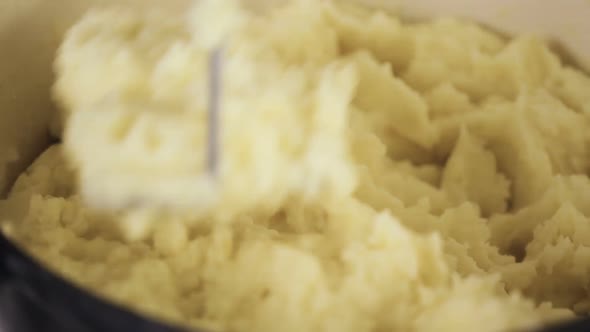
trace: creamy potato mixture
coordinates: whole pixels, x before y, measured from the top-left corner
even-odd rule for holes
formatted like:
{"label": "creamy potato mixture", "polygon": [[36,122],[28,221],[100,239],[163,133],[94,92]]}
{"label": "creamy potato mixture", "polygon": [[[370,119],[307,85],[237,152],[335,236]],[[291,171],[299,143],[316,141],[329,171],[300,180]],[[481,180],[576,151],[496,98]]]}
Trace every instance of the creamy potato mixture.
{"label": "creamy potato mixture", "polygon": [[[335,1],[298,0],[262,14],[255,14],[230,1],[200,1],[185,17],[115,8],[91,11],[69,31],[57,55],[55,97],[62,108],[61,125],[55,127],[63,142],[48,149],[16,182],[7,200],[0,202],[3,231],[52,270],[100,296],[164,321],[221,331],[354,331],[503,331],[533,328],[590,311],[590,77],[563,63],[543,42],[527,35],[508,40],[469,22],[447,19],[409,24],[388,13]],[[207,120],[207,59],[212,47],[224,45],[221,169],[217,180],[206,176],[205,164]]]}

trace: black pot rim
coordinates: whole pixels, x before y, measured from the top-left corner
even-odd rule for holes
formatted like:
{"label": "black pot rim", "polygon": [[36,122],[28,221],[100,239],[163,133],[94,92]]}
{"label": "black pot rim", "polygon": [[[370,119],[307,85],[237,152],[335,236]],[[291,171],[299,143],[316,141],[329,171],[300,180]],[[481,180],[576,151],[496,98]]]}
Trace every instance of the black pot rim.
{"label": "black pot rim", "polygon": [[[190,332],[185,328],[175,326],[149,318],[116,304],[95,296],[45,268],[36,260],[27,254],[0,232],[0,331],[3,327],[9,332],[37,332],[40,328],[46,331],[56,331],[97,332],[101,331],[124,332],[131,331],[154,332]],[[575,332],[590,331],[590,317],[571,320],[543,328],[540,332]],[[203,330],[191,330],[191,332],[206,332]]]}

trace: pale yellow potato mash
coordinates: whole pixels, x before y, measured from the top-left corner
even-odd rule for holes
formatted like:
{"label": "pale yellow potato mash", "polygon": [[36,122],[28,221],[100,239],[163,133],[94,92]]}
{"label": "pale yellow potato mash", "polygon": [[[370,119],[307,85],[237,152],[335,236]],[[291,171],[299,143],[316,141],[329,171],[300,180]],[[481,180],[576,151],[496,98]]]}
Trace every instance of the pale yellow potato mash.
{"label": "pale yellow potato mash", "polygon": [[[64,151],[77,169],[81,196],[94,208],[129,212],[130,231],[137,228],[138,236],[149,232],[149,214],[153,222],[164,214],[184,215],[186,220],[230,221],[244,213],[275,214],[289,199],[323,203],[352,195],[357,182],[348,137],[349,116],[359,77],[354,59],[339,56],[337,37],[317,10],[307,13],[288,9],[284,15],[308,15],[304,20],[292,18],[285,22],[250,15],[233,1],[200,1],[184,22],[181,17],[162,17],[156,13],[144,16],[119,10],[92,12],[69,32],[56,60],[57,79],[55,93],[65,110]],[[208,54],[217,44],[224,47],[221,122],[220,168],[218,177],[212,177],[206,168]],[[300,31],[300,36],[285,36],[287,30]],[[425,111],[420,120],[427,121]]]}
{"label": "pale yellow potato mash", "polygon": [[[423,23],[405,23],[388,13],[335,1],[297,0],[267,13],[254,15],[231,1],[204,0],[183,18],[115,9],[90,12],[69,32],[57,56],[55,95],[63,110],[63,142],[51,147],[18,179],[8,199],[0,203],[0,215],[4,232],[54,271],[102,297],[164,321],[223,332],[330,331],[503,331],[534,328],[590,311],[590,77],[564,63],[539,39],[523,36],[508,40],[468,22],[446,19]],[[226,46],[224,86],[222,172],[216,183],[203,178],[206,122],[206,53],[221,42]]]}

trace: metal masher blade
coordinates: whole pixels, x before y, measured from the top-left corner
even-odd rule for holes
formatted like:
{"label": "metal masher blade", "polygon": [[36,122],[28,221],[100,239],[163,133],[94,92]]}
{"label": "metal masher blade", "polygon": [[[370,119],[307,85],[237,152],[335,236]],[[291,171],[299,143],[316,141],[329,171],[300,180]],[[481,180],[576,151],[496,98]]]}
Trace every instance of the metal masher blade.
{"label": "metal masher blade", "polygon": [[207,168],[209,173],[212,177],[216,177],[219,171],[220,155],[220,114],[222,90],[223,62],[223,46],[218,46],[212,50],[209,56],[208,77],[208,124],[207,147]]}

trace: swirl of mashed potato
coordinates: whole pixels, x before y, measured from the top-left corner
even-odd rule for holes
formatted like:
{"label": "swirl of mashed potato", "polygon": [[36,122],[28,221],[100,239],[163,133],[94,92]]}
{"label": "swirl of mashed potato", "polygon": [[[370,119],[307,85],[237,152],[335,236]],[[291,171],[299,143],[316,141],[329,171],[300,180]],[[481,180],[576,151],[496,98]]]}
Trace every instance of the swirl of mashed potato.
{"label": "swirl of mashed potato", "polygon": [[[304,13],[305,8],[289,9],[281,16],[307,15],[305,22],[286,17],[289,21],[281,23],[274,18],[259,17],[248,13],[232,1],[203,1],[198,4],[185,21],[156,14],[144,16],[118,10],[91,13],[70,31],[55,62],[58,76],[55,92],[65,111],[64,150],[79,174],[80,192],[87,203],[97,209],[130,211],[128,219],[144,234],[149,230],[149,216],[155,219],[159,212],[187,216],[187,220],[231,221],[241,213],[256,212],[261,215],[273,214],[289,200],[324,201],[351,196],[357,183],[347,136],[349,114],[358,80],[357,69],[353,60],[339,57],[337,38],[320,12]],[[207,124],[207,55],[217,43],[223,43],[225,48],[221,120],[221,161],[218,178],[213,179],[207,172],[205,159]],[[285,40],[285,30],[300,31]],[[264,32],[278,24],[276,33]]]}
{"label": "swirl of mashed potato", "polygon": [[[185,19],[152,12],[132,12],[121,9],[92,11],[69,31],[57,57],[55,95],[62,108],[63,142],[50,148],[18,179],[6,201],[0,201],[0,217],[4,232],[51,269],[100,296],[165,321],[217,331],[417,331],[503,331],[538,327],[553,321],[590,312],[590,133],[590,77],[563,63],[543,42],[525,35],[508,40],[468,22],[450,19],[408,24],[386,12],[337,1],[293,0],[265,14],[253,14],[232,1],[210,0],[198,3]],[[222,125],[222,163],[219,183],[205,179],[206,65],[208,51],[222,41],[226,47]]]}

